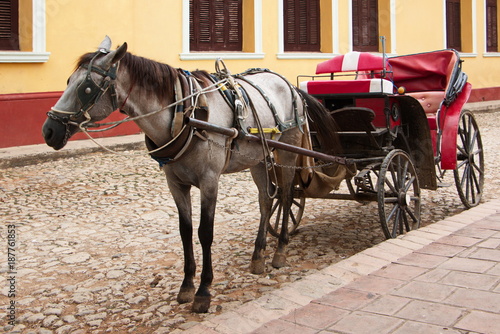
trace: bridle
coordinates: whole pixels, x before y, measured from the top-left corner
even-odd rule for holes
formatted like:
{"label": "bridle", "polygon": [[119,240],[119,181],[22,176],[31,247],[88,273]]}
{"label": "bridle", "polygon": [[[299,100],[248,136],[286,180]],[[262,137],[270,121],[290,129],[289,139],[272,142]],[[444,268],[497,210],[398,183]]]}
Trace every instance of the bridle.
{"label": "bridle", "polygon": [[[70,111],[60,110],[53,107],[51,109],[47,114],[48,117],[65,125],[68,131],[69,125],[74,125],[80,127],[92,120],[89,112],[93,107],[106,92],[110,93],[113,110],[117,109],[118,102],[114,82],[116,78],[116,74],[119,63],[112,65],[109,69],[105,70],[93,64],[95,60],[99,55],[108,53],[108,51],[100,49],[93,57],[89,63],[81,65],[82,68],[86,68],[87,70],[85,79],[77,86],[77,96],[80,103],[81,107],[78,111]],[[91,74],[96,73],[104,77],[100,85],[99,85],[93,80]],[[83,115],[87,119],[81,122],[76,122]]]}

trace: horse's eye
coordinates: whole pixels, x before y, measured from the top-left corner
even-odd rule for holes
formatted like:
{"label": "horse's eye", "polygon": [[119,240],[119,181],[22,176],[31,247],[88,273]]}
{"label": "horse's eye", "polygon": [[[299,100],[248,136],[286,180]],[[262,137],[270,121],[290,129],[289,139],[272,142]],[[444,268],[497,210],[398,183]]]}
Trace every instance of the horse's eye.
{"label": "horse's eye", "polygon": [[85,93],[88,94],[90,94],[92,90],[90,89],[92,88],[88,87],[85,89]]}

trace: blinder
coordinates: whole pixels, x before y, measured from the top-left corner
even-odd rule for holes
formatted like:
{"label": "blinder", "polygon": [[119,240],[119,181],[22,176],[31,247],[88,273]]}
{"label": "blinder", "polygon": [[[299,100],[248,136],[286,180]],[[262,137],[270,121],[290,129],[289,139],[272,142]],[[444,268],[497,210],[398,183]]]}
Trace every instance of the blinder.
{"label": "blinder", "polygon": [[[79,112],[70,112],[57,110],[53,108],[48,112],[48,116],[65,124],[71,121],[75,121],[90,110],[109,89],[111,95],[111,99],[113,110],[117,110],[117,99],[115,87],[113,82],[116,78],[117,64],[113,64],[108,70],[103,70],[102,68],[93,65],[94,60],[101,54],[106,52],[100,51],[93,57],[89,63],[81,66],[87,69],[87,72],[84,80],[77,86],[77,97],[81,106]],[[99,74],[104,78],[99,86],[91,76],[92,72]],[[64,114],[68,115],[67,117],[61,116],[55,114]]]}
{"label": "blinder", "polygon": [[[111,81],[116,79],[117,65],[112,65],[107,71],[93,65],[94,60],[99,54],[98,52],[92,59],[88,65],[82,65],[82,67],[87,69],[86,79],[77,87],[77,95],[81,105],[80,111],[74,115],[74,119],[80,116],[86,111],[90,110],[93,106],[102,96],[105,93],[110,89],[112,103],[114,111],[117,107],[117,100],[114,85]],[[91,74],[92,72],[100,74],[103,78],[101,85],[98,85],[92,78]]]}

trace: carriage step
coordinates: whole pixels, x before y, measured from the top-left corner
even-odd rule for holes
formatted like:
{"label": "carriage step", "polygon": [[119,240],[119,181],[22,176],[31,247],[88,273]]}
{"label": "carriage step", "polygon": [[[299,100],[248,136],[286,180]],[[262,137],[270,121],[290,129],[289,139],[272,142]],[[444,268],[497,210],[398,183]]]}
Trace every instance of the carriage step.
{"label": "carriage step", "polygon": [[438,182],[437,186],[439,187],[437,188],[443,188],[452,186],[454,184],[447,182]]}

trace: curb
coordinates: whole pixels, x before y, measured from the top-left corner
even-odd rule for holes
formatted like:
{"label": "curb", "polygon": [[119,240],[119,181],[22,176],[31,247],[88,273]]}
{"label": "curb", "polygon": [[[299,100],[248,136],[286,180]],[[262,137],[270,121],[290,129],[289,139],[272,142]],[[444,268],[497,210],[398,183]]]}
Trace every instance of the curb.
{"label": "curb", "polygon": [[[45,144],[33,145],[5,148],[0,149],[0,169],[32,165],[49,161],[53,161],[95,152],[105,152],[105,150],[90,140],[69,141],[65,148],[60,151],[55,151]],[[144,138],[143,134],[123,136],[105,138],[97,138],[96,142],[111,150],[119,152],[129,150],[145,149]]]}
{"label": "curb", "polygon": [[[72,157],[80,155],[102,151],[105,150],[89,140],[77,140],[73,141],[69,141],[65,148],[60,151],[56,151],[44,144],[32,145],[4,148],[0,148],[0,169],[25,166]],[[100,144],[112,150],[119,151],[145,149],[144,138],[144,134],[133,135],[94,139]],[[488,101],[469,103],[465,104],[464,108],[476,113],[484,112],[489,113],[500,111],[500,100],[496,101]]]}

